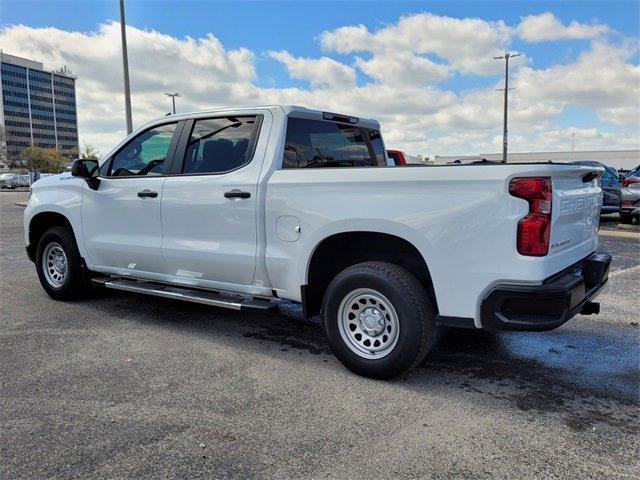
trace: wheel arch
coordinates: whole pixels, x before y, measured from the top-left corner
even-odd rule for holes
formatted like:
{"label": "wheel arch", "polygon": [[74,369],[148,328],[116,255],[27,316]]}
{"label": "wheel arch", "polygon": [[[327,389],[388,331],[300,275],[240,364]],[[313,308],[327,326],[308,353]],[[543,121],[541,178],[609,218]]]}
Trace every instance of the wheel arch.
{"label": "wheel arch", "polygon": [[36,214],[29,220],[27,253],[31,261],[35,261],[35,257],[39,242],[42,236],[50,227],[61,226],[68,228],[73,234],[77,245],[78,243],[78,238],[69,219],[62,213],[51,211],[44,211]]}
{"label": "wheel arch", "polygon": [[432,301],[437,314],[438,310],[436,297],[431,274],[426,260],[418,248],[409,240],[393,233],[389,233],[367,230],[352,230],[339,232],[328,235],[316,244],[308,258],[305,281],[301,288],[302,300],[305,316],[309,317],[318,314],[320,310],[325,291],[331,281],[339,272],[352,265],[368,261],[382,261],[389,262],[404,268],[417,278],[424,288]]}

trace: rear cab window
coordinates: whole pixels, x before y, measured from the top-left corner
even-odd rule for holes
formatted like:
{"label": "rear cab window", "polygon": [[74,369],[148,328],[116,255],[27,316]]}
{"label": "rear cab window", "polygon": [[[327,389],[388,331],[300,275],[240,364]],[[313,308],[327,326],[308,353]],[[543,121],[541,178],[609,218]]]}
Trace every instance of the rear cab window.
{"label": "rear cab window", "polygon": [[307,168],[323,168],[387,166],[383,142],[379,130],[346,123],[290,117],[287,122],[287,128],[282,167],[286,169]]}

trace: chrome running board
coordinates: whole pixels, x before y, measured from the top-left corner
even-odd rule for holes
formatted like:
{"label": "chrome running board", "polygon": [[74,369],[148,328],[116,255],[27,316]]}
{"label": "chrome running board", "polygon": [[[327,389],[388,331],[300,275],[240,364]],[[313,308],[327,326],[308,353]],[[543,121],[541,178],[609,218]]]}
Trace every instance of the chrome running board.
{"label": "chrome running board", "polygon": [[93,283],[112,289],[178,300],[236,310],[250,310],[267,312],[277,308],[274,304],[264,299],[257,299],[252,297],[228,293],[212,292],[183,287],[179,287],[139,280],[135,280],[113,277],[98,277],[91,279]]}

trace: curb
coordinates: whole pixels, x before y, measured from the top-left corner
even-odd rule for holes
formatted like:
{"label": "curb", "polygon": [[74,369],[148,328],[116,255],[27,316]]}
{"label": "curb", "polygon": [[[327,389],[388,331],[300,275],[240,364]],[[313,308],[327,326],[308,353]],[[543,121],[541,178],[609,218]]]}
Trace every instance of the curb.
{"label": "curb", "polygon": [[598,235],[602,237],[621,238],[633,239],[640,240],[640,232],[625,231],[611,230],[599,230]]}
{"label": "curb", "polygon": [[617,227],[618,230],[627,230],[634,231],[640,233],[640,225],[624,224],[619,224]]}

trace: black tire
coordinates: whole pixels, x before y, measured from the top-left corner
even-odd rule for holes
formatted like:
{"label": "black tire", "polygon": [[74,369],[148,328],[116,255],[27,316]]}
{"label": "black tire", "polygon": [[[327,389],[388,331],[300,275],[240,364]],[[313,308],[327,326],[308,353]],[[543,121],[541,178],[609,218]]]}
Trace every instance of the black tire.
{"label": "black tire", "polygon": [[621,223],[626,224],[631,224],[632,222],[632,218],[630,213],[624,212],[620,212],[619,214]]}
{"label": "black tire", "polygon": [[[37,272],[41,285],[50,297],[57,300],[71,300],[79,298],[85,295],[88,289],[88,277],[82,267],[81,259],[73,233],[67,227],[57,226],[49,229],[43,234],[37,246],[35,263]],[[55,286],[50,283],[44,270],[43,261],[43,257],[46,247],[55,241],[63,250],[66,257],[66,274],[63,282],[59,286]]]}
{"label": "black tire", "polygon": [[[426,291],[416,278],[403,268],[386,262],[371,261],[354,265],[345,269],[335,277],[326,290],[323,305],[324,330],[332,350],[341,363],[356,374],[377,379],[391,379],[413,368],[423,361],[433,344],[436,334],[435,316],[434,309]],[[388,300],[396,313],[399,326],[396,343],[388,353],[380,358],[366,358],[355,352],[340,332],[339,312],[341,303],[358,289],[368,289],[380,294]],[[349,334],[344,332],[348,339]]]}

